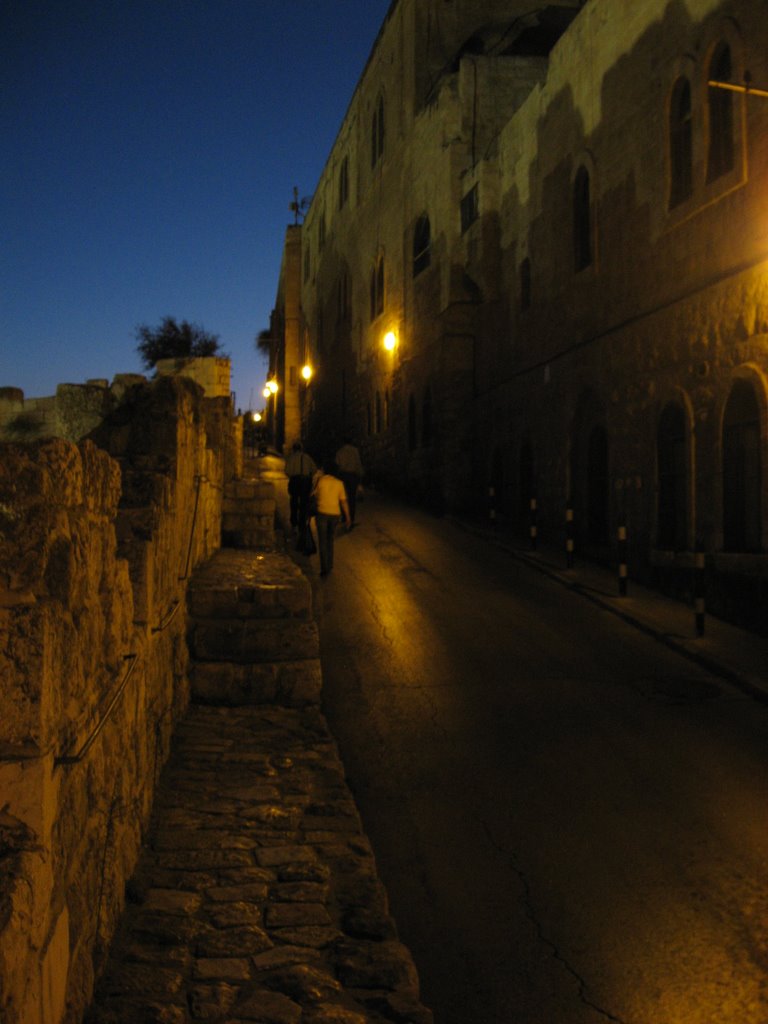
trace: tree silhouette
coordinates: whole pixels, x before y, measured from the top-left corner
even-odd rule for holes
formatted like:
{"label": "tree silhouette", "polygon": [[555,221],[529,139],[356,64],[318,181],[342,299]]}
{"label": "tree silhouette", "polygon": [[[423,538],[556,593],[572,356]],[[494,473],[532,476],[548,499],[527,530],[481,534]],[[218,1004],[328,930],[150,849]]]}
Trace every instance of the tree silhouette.
{"label": "tree silhouette", "polygon": [[159,327],[151,328],[145,324],[136,328],[137,348],[145,368],[152,369],[160,359],[211,356],[222,354],[218,337],[185,320],[178,324],[174,317],[163,317]]}

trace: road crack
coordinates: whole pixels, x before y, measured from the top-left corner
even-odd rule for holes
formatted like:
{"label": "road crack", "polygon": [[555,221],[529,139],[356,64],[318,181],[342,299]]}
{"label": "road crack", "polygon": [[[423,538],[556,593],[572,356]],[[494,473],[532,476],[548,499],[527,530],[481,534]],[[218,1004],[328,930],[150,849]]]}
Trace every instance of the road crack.
{"label": "road crack", "polygon": [[561,951],[557,944],[547,936],[536,912],[531,885],[527,875],[518,862],[516,855],[497,841],[486,821],[481,818],[476,818],[491,845],[503,856],[507,859],[513,872],[519,880],[523,890],[523,901],[526,916],[533,926],[540,943],[550,951],[551,955],[576,982],[579,999],[585,1005],[608,1021],[618,1024],[631,1024],[622,1018],[615,1015],[589,998],[586,980]]}

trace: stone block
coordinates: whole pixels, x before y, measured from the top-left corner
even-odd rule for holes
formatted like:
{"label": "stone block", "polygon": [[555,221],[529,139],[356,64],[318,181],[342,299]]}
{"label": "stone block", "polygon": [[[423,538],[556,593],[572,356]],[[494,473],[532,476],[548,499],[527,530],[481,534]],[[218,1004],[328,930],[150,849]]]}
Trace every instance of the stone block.
{"label": "stone block", "polygon": [[320,661],[316,658],[302,661],[282,663],[276,666],[277,676],[277,701],[282,705],[293,707],[301,707],[307,705],[320,705],[322,689],[322,677]]}
{"label": "stone block", "polygon": [[240,663],[305,660],[319,657],[319,637],[316,623],[309,621],[273,621],[247,620],[235,622],[207,620],[193,624],[190,633],[190,647],[192,656],[201,661],[229,661]]}
{"label": "stone block", "polygon": [[194,662],[190,668],[191,699],[198,703],[234,706],[270,703],[274,703],[278,692],[275,666],[271,665],[239,665],[227,663]]}

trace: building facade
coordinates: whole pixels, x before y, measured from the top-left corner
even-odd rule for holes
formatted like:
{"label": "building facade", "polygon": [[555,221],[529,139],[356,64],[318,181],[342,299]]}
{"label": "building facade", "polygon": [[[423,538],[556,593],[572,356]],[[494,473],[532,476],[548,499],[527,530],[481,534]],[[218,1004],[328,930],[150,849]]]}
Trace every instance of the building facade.
{"label": "building facade", "polygon": [[687,591],[696,548],[706,551],[711,603],[721,613],[767,630],[768,456],[768,7],[750,0],[662,0],[559,2],[530,13],[528,3],[459,0],[395,0],[388,11],[300,230],[298,348],[315,373],[303,392],[298,430],[313,447],[331,449],[343,432],[358,439],[372,481],[420,498],[432,508],[481,509],[492,487],[499,516],[525,531],[534,505],[540,535],[559,540],[572,520],[577,552],[604,559],[614,558],[619,528],[627,531],[632,573],[674,590]]}

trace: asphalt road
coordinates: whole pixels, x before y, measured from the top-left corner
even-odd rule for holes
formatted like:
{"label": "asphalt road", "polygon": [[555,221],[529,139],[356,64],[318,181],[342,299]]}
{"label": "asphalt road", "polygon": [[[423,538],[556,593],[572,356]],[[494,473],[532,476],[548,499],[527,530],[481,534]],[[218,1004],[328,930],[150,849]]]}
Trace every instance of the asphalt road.
{"label": "asphalt road", "polygon": [[400,931],[420,972],[423,1001],[434,1010],[436,1024],[760,1024],[768,1023],[768,710],[530,567],[452,524],[370,496],[359,509],[360,525],[337,541],[335,571],[315,586],[324,676],[325,705]]}

